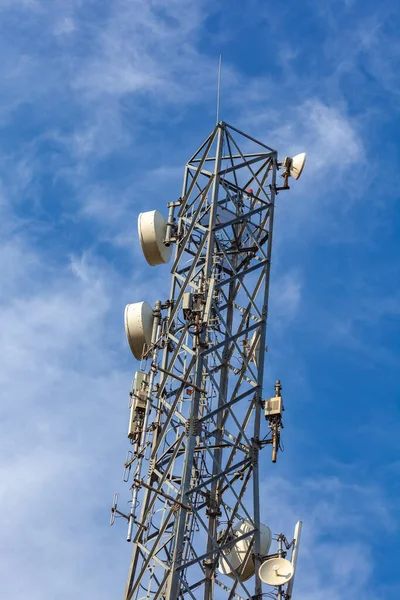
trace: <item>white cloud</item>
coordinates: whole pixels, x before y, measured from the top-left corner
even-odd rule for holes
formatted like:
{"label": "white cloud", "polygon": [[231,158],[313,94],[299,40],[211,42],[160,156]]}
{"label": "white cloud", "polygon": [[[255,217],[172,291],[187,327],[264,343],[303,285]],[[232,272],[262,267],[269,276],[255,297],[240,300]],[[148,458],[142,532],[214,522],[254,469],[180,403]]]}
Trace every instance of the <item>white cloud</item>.
{"label": "white cloud", "polygon": [[[193,81],[199,66],[203,67],[206,61],[195,50],[195,41],[204,16],[201,3],[190,4],[177,0],[168,3],[157,1],[150,4],[142,0],[129,1],[119,0],[113,7],[105,25],[99,28],[93,47],[93,51],[80,66],[75,81],[75,86],[92,97],[113,95],[119,96],[132,93],[149,91],[163,93],[163,101],[174,98],[178,93],[180,101],[185,94],[192,96],[194,92],[189,84]],[[202,90],[196,89],[196,93]]]}
{"label": "white cloud", "polygon": [[305,145],[309,147],[310,161],[315,168],[329,173],[332,169],[347,167],[363,160],[363,148],[360,136],[348,117],[334,107],[329,107],[316,100],[305,103],[300,109],[300,117],[304,125]]}
{"label": "white cloud", "polygon": [[55,25],[53,31],[56,36],[68,36],[76,30],[76,26],[75,22],[73,18],[67,16],[63,16]]}
{"label": "white cloud", "polygon": [[274,329],[283,328],[287,327],[289,323],[296,315],[300,307],[302,284],[300,273],[292,270],[281,275],[273,276],[273,286],[271,287],[270,304],[269,312],[273,315]]}
{"label": "white cloud", "polygon": [[[2,246],[0,255],[2,272],[5,281],[0,300],[0,347],[2,358],[1,378],[2,400],[0,415],[2,426],[0,446],[0,500],[2,507],[0,518],[2,564],[0,568],[3,592],[18,600],[26,597],[26,589],[32,599],[59,597],[109,598],[124,576],[115,550],[119,548],[118,535],[114,533],[112,553],[105,529],[109,504],[116,482],[112,468],[124,455],[122,429],[131,372],[118,366],[116,352],[123,339],[122,315],[114,294],[111,273],[76,258],[63,266],[48,259],[20,237]],[[121,328],[109,327],[106,322],[114,319],[112,301],[117,309]],[[109,572],[109,580],[98,571]],[[15,576],[23,570],[24,577]]]}
{"label": "white cloud", "polygon": [[0,10],[19,9],[37,10],[40,6],[40,0],[0,0]]}
{"label": "white cloud", "polygon": [[309,98],[299,105],[290,105],[285,108],[285,119],[276,110],[271,109],[260,112],[255,111],[245,118],[247,130],[258,129],[260,138],[268,140],[283,153],[293,155],[303,151],[307,151],[307,161],[304,173],[310,180],[311,174],[314,179],[326,178],[328,174],[334,180],[348,168],[364,160],[364,153],[363,142],[357,125],[339,106],[328,106],[317,98]]}

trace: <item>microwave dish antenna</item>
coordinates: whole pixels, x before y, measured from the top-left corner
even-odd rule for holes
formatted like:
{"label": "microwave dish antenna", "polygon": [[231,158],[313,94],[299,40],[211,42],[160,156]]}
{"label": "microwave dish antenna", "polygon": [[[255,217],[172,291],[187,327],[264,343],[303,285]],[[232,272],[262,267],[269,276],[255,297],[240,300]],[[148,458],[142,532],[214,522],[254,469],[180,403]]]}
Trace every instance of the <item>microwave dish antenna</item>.
{"label": "microwave dish antenna", "polygon": [[290,167],[290,174],[295,180],[299,179],[303,171],[305,165],[306,159],[306,153],[304,152],[294,156],[294,157],[289,160],[291,160]]}
{"label": "microwave dish antenna", "polygon": [[[249,536],[237,542],[233,541],[232,546],[227,549],[223,554],[227,559],[221,558],[219,565],[219,570],[222,574],[227,575],[234,579],[239,575],[242,581],[246,581],[255,574],[255,567],[254,560],[249,550],[254,540],[254,536]],[[261,537],[260,552],[263,555],[268,554],[271,545],[272,537],[270,528],[260,522],[260,539]],[[240,537],[255,529],[250,522],[245,521],[237,524],[233,529],[233,539]]]}
{"label": "microwave dish antenna", "polygon": [[282,176],[284,180],[284,185],[280,187],[276,187],[275,190],[277,192],[282,190],[286,190],[290,189],[288,182],[289,178],[293,176],[293,179],[298,180],[302,173],[305,165],[306,159],[306,154],[307,153],[303,152],[292,157],[288,156],[283,159],[279,166],[285,167]]}
{"label": "microwave dish antenna", "polygon": [[150,266],[155,266],[168,263],[172,253],[172,245],[166,246],[165,241],[167,230],[167,222],[161,213],[157,210],[140,213],[138,219],[138,231],[141,247],[145,258]]}
{"label": "microwave dish antenna", "polygon": [[132,353],[137,360],[141,360],[145,348],[150,345],[153,326],[153,310],[147,302],[137,302],[139,303],[128,304],[125,309],[124,319],[126,336]]}
{"label": "microwave dish antenna", "polygon": [[289,560],[282,558],[271,558],[262,564],[259,569],[259,576],[263,583],[272,586],[281,586],[287,584],[292,578],[294,574],[294,568],[292,564]]}

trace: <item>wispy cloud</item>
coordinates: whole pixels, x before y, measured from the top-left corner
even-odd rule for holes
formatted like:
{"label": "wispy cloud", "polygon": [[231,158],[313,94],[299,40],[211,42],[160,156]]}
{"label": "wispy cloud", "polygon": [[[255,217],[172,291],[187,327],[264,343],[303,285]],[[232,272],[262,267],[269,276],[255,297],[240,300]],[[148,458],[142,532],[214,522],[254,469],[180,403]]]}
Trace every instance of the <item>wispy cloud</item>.
{"label": "wispy cloud", "polygon": [[[115,454],[119,417],[123,415],[124,379],[129,380],[129,372],[118,367],[112,350],[114,333],[108,338],[106,321],[110,317],[110,289],[103,273],[76,258],[63,267],[53,264],[31,246],[13,241],[2,251],[2,272],[8,286],[2,290],[1,305],[2,402],[1,413],[2,429],[0,470],[2,475],[1,496],[1,542],[3,591],[15,598],[25,597],[27,585],[33,598],[53,597],[68,598],[74,593],[109,598],[109,593],[98,582],[94,566],[82,570],[78,556],[92,556],[101,563],[106,557],[103,533],[96,532],[96,522],[105,520],[108,498],[112,492],[102,466]],[[100,441],[101,432],[105,432],[105,423],[116,435]],[[118,571],[118,561],[109,556],[111,571]],[[25,576],[18,580],[14,575],[23,565]],[[60,564],[64,564],[62,577],[55,574]]]}
{"label": "wispy cloud", "polygon": [[[389,201],[381,194],[380,167],[395,162],[395,152],[382,157],[375,147],[375,118],[387,108],[353,98],[390,92],[390,105],[397,103],[396,70],[399,49],[385,14],[380,20],[372,9],[361,19],[358,2],[336,2],[324,22],[318,3],[311,3],[302,36],[316,61],[308,60],[302,43],[284,29],[295,3],[268,12],[268,30],[264,4],[252,1],[251,9],[231,8],[242,15],[239,25],[219,32],[220,23],[231,24],[225,7],[202,2],[126,0],[96,3],[76,1],[0,0],[0,51],[3,57],[0,99],[0,214],[1,248],[0,331],[2,402],[0,517],[3,594],[18,600],[25,598],[83,598],[105,600],[122,594],[129,554],[123,533],[106,528],[111,493],[121,487],[118,470],[126,453],[127,396],[134,363],[125,345],[122,317],[125,302],[168,298],[168,268],[149,269],[137,244],[136,217],[139,211],[163,206],[180,193],[181,165],[214,124],[216,64],[221,42],[227,43],[223,74],[223,116],[279,149],[281,156],[307,150],[307,169],[289,194],[278,196],[270,318],[274,375],[283,371],[289,409],[300,418],[294,435],[308,439],[307,452],[315,457],[310,465],[302,466],[300,449],[295,464],[282,467],[286,477],[268,479],[263,490],[269,501],[263,518],[274,528],[288,532],[298,517],[305,520],[304,541],[296,585],[298,600],[369,598],[380,556],[374,554],[381,530],[389,537],[396,523],[386,481],[365,482],[356,462],[350,482],[343,469],[326,462],[326,453],[337,453],[336,445],[319,448],[320,430],[336,438],[339,419],[345,445],[355,434],[339,409],[334,383],[315,383],[319,357],[327,365],[331,345],[340,348],[345,360],[372,358],[380,342],[369,343],[388,318],[397,318],[398,293],[389,283],[397,279],[391,248],[385,259],[386,270],[374,263],[382,278],[371,278],[371,253],[363,264],[359,255],[375,249],[371,240]],[[273,57],[257,45],[271,34],[280,36]],[[326,39],[313,42],[309,29],[321,35],[316,19],[322,19]],[[357,413],[358,436],[370,421]],[[368,87],[354,90],[353,81],[374,80]],[[356,10],[358,15],[346,28],[338,25]],[[374,219],[358,207],[363,196]],[[392,198],[397,185],[385,174]],[[386,224],[383,236],[387,245],[391,228]],[[383,342],[394,356],[390,335]],[[384,433],[379,432],[380,447],[385,449]],[[392,368],[386,359],[384,372]]]}

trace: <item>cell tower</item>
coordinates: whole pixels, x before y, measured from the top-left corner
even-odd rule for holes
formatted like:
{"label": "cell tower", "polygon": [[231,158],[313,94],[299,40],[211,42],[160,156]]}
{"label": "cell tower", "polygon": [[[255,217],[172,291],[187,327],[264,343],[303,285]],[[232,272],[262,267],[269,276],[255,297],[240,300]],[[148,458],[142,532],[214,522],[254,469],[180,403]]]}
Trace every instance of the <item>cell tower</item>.
{"label": "cell tower", "polygon": [[[133,552],[124,598],[128,600],[226,599],[261,600],[263,596],[291,599],[302,522],[296,524],[294,538],[290,542],[282,533],[273,538],[270,527],[260,522],[260,452],[270,444],[274,463],[279,449],[283,408],[280,381],[275,384],[275,396],[266,400],[262,394],[275,200],[278,191],[289,189],[289,177],[298,178],[304,166],[305,154],[279,161],[275,150],[221,121],[185,166],[182,196],[170,203],[167,221],[157,210],[139,215],[139,237],[146,261],[153,266],[168,262],[173,252],[171,292],[168,299],[157,301],[153,310],[145,301],[127,305],[125,312],[125,326],[130,349],[140,364],[132,385],[128,436],[132,445],[125,462],[124,479],[131,485],[132,495],[128,512],[119,511],[115,495],[110,518],[123,517],[128,521],[127,541],[133,542]],[[276,186],[279,168],[284,172],[282,186]],[[271,551],[272,538],[277,541],[275,552]],[[269,586],[263,593],[263,583]]]}

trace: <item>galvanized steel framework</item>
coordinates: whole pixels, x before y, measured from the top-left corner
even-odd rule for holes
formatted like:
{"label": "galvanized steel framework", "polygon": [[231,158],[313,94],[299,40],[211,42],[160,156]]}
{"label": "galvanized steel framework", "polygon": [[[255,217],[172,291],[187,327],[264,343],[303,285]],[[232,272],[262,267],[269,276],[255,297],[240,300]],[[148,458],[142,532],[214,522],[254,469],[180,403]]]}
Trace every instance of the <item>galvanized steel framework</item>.
{"label": "galvanized steel framework", "polygon": [[[133,540],[133,552],[124,600],[151,598],[168,600],[187,599],[261,599],[262,589],[257,573],[260,562],[260,541],[259,454],[265,443],[262,439],[269,430],[265,424],[260,434],[263,406],[263,379],[277,164],[277,152],[221,121],[185,166],[182,197],[170,204],[167,236],[175,245],[172,269],[172,284],[169,300],[156,304],[152,344],[146,350],[140,368],[148,374],[147,400],[148,408],[143,418],[138,420],[136,436],[126,464],[126,478],[132,485],[133,498],[128,521],[128,538]],[[256,568],[254,577],[246,582],[222,575],[217,569],[221,553],[231,547],[233,526],[242,519],[253,524],[247,535],[253,540],[248,552],[253,554]]]}

